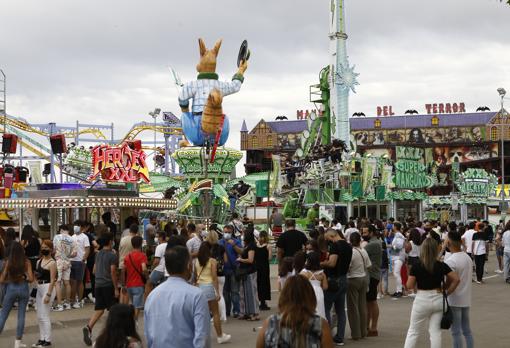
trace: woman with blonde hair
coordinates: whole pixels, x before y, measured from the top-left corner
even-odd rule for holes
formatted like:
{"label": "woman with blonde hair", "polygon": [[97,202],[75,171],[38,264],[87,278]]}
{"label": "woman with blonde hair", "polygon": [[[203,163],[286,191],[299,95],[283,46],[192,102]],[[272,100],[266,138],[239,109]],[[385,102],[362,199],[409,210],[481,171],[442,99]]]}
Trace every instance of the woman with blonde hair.
{"label": "woman with blonde hair", "polygon": [[266,319],[258,335],[256,348],[263,348],[290,347],[296,348],[319,347],[329,348],[334,346],[328,322],[315,313],[316,307],[316,297],[313,288],[308,279],[301,275],[296,275],[288,278],[280,296],[278,305],[279,309],[279,314],[273,315]]}
{"label": "woman with blonde hair", "polygon": [[211,247],[211,257],[215,259],[217,263],[217,276],[218,280],[219,290],[220,299],[218,303],[220,316],[220,321],[227,321],[226,311],[226,307],[225,300],[223,296],[223,290],[225,283],[224,265],[228,261],[226,251],[224,247],[218,243],[219,238],[218,233],[214,230],[210,230],[207,236],[206,241],[210,243]]}
{"label": "woman with blonde hair", "polygon": [[194,262],[194,268],[196,284],[203,292],[208,302],[209,309],[213,316],[213,323],[217,336],[217,340],[219,344],[225,343],[230,341],[232,335],[225,334],[222,330],[218,303],[221,298],[221,293],[219,289],[219,285],[217,273],[217,262],[215,258],[214,259],[211,252],[212,246],[207,240],[200,245],[197,257]]}
{"label": "woman with blonde hair", "polygon": [[[417,346],[419,336],[423,333],[425,324],[428,319],[429,324],[430,344],[432,348],[441,348],[441,330],[440,325],[442,316],[443,304],[443,290],[448,295],[453,293],[460,281],[458,275],[445,263],[438,260],[438,255],[442,246],[431,237],[425,239],[421,246],[419,262],[412,267],[407,283],[408,289],[417,289],[416,296],[414,300],[410,320],[410,324],[405,343],[405,348],[412,348]],[[443,280],[446,275],[446,281]]]}

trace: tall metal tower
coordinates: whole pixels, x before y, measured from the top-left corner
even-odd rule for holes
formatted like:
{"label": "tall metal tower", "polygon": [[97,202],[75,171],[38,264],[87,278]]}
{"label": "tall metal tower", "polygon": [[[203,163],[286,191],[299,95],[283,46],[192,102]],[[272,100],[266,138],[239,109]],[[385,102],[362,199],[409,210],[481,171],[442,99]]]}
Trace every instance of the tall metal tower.
{"label": "tall metal tower", "polygon": [[2,69],[0,69],[0,115],[2,115],[3,119],[3,133],[6,133],[6,118],[7,112],[6,107],[7,109],[6,92],[6,76]]}
{"label": "tall metal tower", "polygon": [[348,60],[346,45],[346,41],[348,37],[345,31],[345,21],[344,0],[331,0],[330,29],[330,81],[331,95],[330,104],[331,118],[335,120],[335,129],[333,131],[336,138],[344,141],[349,148],[350,146],[350,128],[348,102],[350,90],[355,93],[355,86],[359,84],[357,80],[358,74],[354,72],[355,66],[350,66]]}

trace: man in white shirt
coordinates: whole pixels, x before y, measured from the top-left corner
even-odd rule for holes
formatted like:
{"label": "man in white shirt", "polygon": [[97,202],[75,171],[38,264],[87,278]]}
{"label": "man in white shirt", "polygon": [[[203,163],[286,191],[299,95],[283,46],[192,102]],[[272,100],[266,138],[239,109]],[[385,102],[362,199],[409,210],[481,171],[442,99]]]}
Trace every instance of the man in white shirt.
{"label": "man in white shirt", "polygon": [[[348,226],[350,227],[346,229],[344,235],[345,240],[350,244],[350,235],[353,233],[360,233],[358,229],[355,226],[355,225],[354,221],[349,221]],[[361,234],[360,235],[361,237]]]}
{"label": "man in white shirt", "polygon": [[463,247],[464,251],[472,258],[472,240],[473,236],[476,232],[475,227],[477,222],[471,221],[468,226],[468,230],[462,235],[462,239]]}
{"label": "man in white shirt", "polygon": [[165,232],[159,232],[158,235],[159,243],[155,250],[153,262],[153,270],[150,275],[149,282],[151,286],[151,291],[153,287],[158,285],[164,280],[165,276],[165,253],[167,244]]}
{"label": "man in white shirt", "polygon": [[193,235],[193,237],[189,239],[186,243],[186,246],[188,249],[193,260],[198,254],[198,251],[202,242],[201,235],[202,229],[199,224],[198,228],[194,223],[190,223],[187,225],[188,231],[188,233]]}
{"label": "man in white shirt", "polygon": [[453,314],[453,321],[451,329],[454,347],[463,347],[462,343],[461,330],[466,342],[466,348],[471,348],[474,346],[473,339],[470,327],[469,315],[469,311],[471,304],[472,280],[472,260],[466,253],[461,250],[461,238],[460,233],[453,231],[448,233],[448,239],[447,244],[450,251],[448,258],[445,258],[445,262],[452,270],[458,274],[460,282],[455,291],[448,296],[449,304]]}
{"label": "man in white shirt", "polygon": [[507,230],[503,233],[502,238],[502,242],[504,249],[503,248],[504,256],[504,278],[506,282],[510,284],[510,273],[509,275],[510,269],[510,230]]}
{"label": "man in white shirt", "polygon": [[76,256],[71,259],[71,272],[70,276],[71,286],[71,301],[75,299],[75,303],[71,306],[76,309],[82,307],[82,303],[81,300],[83,296],[84,288],[83,282],[86,263],[90,250],[90,243],[88,237],[84,232],[87,227],[87,223],[83,221],[78,221],[74,223],[74,233],[72,238],[76,246]]}
{"label": "man in white shirt", "polygon": [[395,234],[391,246],[391,251],[393,267],[393,274],[395,278],[396,288],[396,292],[392,296],[395,298],[401,298],[403,295],[403,287],[401,273],[401,269],[404,263],[406,258],[405,249],[405,238],[401,232],[402,223],[396,222],[393,225],[393,229]]}

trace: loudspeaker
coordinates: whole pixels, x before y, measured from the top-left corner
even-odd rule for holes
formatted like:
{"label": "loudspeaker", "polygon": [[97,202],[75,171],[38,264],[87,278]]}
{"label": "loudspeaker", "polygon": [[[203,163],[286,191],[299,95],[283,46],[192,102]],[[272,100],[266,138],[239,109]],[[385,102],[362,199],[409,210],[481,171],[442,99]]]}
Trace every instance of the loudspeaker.
{"label": "loudspeaker", "polygon": [[3,139],[2,146],[2,152],[5,153],[16,153],[17,147],[17,142],[18,138],[16,135],[12,134],[3,134],[2,139]]}
{"label": "loudspeaker", "polygon": [[64,134],[58,134],[50,136],[50,140],[52,152],[55,154],[61,154],[67,152],[66,142]]}
{"label": "loudspeaker", "polygon": [[51,164],[49,163],[45,163],[44,165],[44,169],[42,173],[42,174],[46,176],[51,174]]}
{"label": "loudspeaker", "polygon": [[132,149],[138,151],[140,151],[142,148],[142,141],[137,139],[138,140],[131,140],[127,141],[128,146]]}
{"label": "loudspeaker", "polygon": [[19,182],[24,183],[27,181],[29,172],[28,168],[21,166],[19,166],[15,168],[15,182]]}

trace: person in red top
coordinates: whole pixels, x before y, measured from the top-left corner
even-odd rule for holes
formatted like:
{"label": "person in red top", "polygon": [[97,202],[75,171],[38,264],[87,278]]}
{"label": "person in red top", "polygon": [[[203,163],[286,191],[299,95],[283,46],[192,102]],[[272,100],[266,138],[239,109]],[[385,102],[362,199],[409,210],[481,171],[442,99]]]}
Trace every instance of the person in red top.
{"label": "person in red top", "polygon": [[143,240],[143,238],[139,236],[135,236],[131,238],[131,243],[134,249],[124,259],[124,268],[127,291],[131,302],[135,308],[135,320],[137,319],[140,309],[142,309],[144,305],[144,295],[145,281],[147,278],[148,272],[147,265],[148,261],[146,255],[141,251]]}

